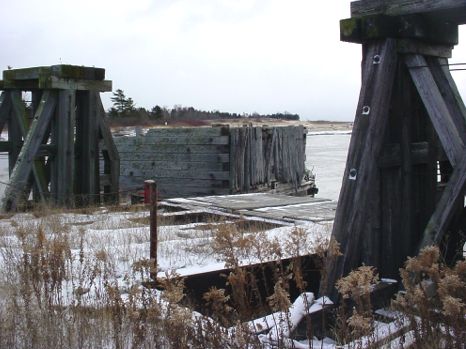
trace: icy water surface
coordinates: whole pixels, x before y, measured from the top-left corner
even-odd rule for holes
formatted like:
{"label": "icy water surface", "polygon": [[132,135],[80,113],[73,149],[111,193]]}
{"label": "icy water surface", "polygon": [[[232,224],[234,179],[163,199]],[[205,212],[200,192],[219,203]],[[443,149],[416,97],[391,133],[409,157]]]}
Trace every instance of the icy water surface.
{"label": "icy water surface", "polygon": [[316,176],[316,184],[319,189],[318,197],[327,198],[337,200],[340,192],[343,173],[344,171],[351,134],[314,134],[310,133],[307,137],[306,148],[306,167],[311,170]]}

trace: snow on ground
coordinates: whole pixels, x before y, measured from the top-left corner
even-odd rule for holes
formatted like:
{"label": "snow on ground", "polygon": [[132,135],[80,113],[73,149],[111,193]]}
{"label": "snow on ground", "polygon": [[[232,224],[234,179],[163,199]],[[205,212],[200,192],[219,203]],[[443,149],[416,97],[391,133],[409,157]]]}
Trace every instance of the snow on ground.
{"label": "snow on ground", "polygon": [[[135,262],[149,259],[150,233],[148,222],[149,212],[110,212],[104,208],[90,214],[72,213],[60,213],[37,217],[29,213],[18,214],[0,220],[0,255],[15,254],[17,259],[22,254],[20,232],[34,232],[41,226],[46,235],[52,239],[58,234],[66,234],[74,261],[73,274],[78,275],[83,272],[82,268],[86,263],[90,265],[101,260],[107,269],[108,277],[112,278],[118,285],[124,285],[132,273],[132,269]],[[159,226],[158,235],[158,276],[174,271],[182,276],[203,272],[224,269],[226,266],[222,256],[215,252],[212,247],[216,226],[232,222],[227,221],[212,223],[191,223]],[[287,244],[293,231],[297,228],[302,229],[303,237],[299,253],[306,254],[312,251],[313,245],[329,237],[329,230],[326,226],[305,222],[299,223],[295,226],[284,226],[257,232],[251,232],[246,234],[259,234],[262,238],[279,243],[283,251],[289,251]],[[238,261],[243,265],[258,263],[262,261],[251,251],[242,251]],[[63,292],[70,293],[74,291],[65,287]],[[101,284],[97,280],[90,290]],[[0,257],[0,269],[5,260]],[[73,282],[68,287],[78,287]],[[84,257],[84,262],[77,262]],[[291,257],[285,253],[284,258]],[[100,292],[96,288],[93,292]],[[27,238],[33,239],[34,235]]]}
{"label": "snow on ground", "polygon": [[[0,280],[4,280],[9,269],[20,266],[26,254],[29,259],[40,253],[38,244],[56,241],[66,241],[69,246],[69,260],[67,266],[70,277],[65,278],[59,291],[60,304],[64,306],[69,305],[94,306],[102,302],[105,286],[109,282],[118,287],[123,301],[127,301],[135,287],[142,288],[143,276],[135,267],[139,262],[141,266],[149,259],[150,233],[148,223],[149,211],[131,212],[112,212],[103,208],[94,212],[84,213],[57,213],[37,217],[29,212],[0,218],[0,270],[5,271]],[[174,271],[181,276],[210,271],[225,269],[226,265],[222,256],[213,249],[216,228],[234,223],[233,219],[230,215],[221,220],[211,222],[160,225],[158,232],[158,277],[164,277]],[[297,222],[296,226],[285,225],[265,230],[258,229],[265,220],[261,219],[252,231],[240,233],[242,237],[258,235],[262,239],[278,243],[284,252],[283,258],[291,256],[290,240],[298,234],[300,238],[298,249],[300,254],[309,254],[315,245],[330,235],[327,227],[309,222]],[[244,265],[265,261],[252,253],[252,250],[238,251],[239,264]],[[265,348],[282,339],[273,337],[261,337]],[[164,305],[161,291],[151,290],[152,295]],[[193,311],[192,316],[203,321],[213,321]],[[161,213],[161,220],[166,219],[166,223],[175,222],[167,218],[170,213]],[[300,347],[298,342],[290,341],[294,347]],[[306,310],[300,309],[301,318]],[[38,238],[43,233],[44,238]]]}

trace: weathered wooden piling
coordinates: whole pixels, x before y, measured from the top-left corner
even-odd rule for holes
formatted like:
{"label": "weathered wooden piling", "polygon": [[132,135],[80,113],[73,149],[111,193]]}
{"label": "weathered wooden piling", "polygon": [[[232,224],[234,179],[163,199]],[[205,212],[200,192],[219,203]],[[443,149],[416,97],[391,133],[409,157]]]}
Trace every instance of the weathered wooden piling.
{"label": "weathered wooden piling", "polygon": [[[83,205],[100,202],[101,185],[106,201],[118,201],[119,156],[104,120],[105,113],[100,100],[99,92],[111,91],[111,81],[105,80],[105,69],[66,65],[53,65],[55,66],[7,70],[3,72],[3,80],[0,84],[2,92],[0,99],[0,131],[8,123],[8,141],[0,143],[0,149],[9,153],[10,182],[6,189],[3,205],[4,210],[14,210],[20,208],[28,200],[31,190],[35,201],[42,201],[61,206]],[[21,97],[24,92],[30,92],[32,97],[30,105],[31,113],[27,113],[26,104]],[[102,172],[99,168],[99,157],[102,151],[104,167]]]}
{"label": "weathered wooden piling", "polygon": [[361,264],[374,265],[382,276],[398,278],[398,271],[407,257],[417,254],[420,248],[433,244],[441,245],[444,251],[453,251],[465,241],[459,232],[466,229],[462,216],[466,215],[464,204],[466,181],[466,110],[448,68],[448,62],[453,46],[458,43],[458,24],[466,24],[466,2],[462,0],[411,1],[407,0],[364,0],[351,2],[351,18],[341,21],[341,40],[363,44],[362,84],[346,166],[332,236],[340,243],[343,256],[328,265],[328,282],[321,287],[321,292],[336,298],[335,281]]}

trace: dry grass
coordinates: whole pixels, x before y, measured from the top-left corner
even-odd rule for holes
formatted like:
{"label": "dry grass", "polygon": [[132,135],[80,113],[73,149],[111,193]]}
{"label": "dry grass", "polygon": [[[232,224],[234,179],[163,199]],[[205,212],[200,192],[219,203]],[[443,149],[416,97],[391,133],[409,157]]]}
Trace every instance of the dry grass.
{"label": "dry grass", "polygon": [[416,340],[415,348],[442,348],[464,348],[466,341],[466,261],[462,260],[458,261],[452,269],[441,262],[440,253],[438,247],[426,247],[417,257],[408,259],[404,268],[400,270],[402,279],[406,292],[399,295],[394,302],[394,307],[407,315],[403,321],[408,322]]}
{"label": "dry grass", "polygon": [[[25,214],[4,218],[0,223],[0,348],[264,348],[257,335],[251,332],[245,322],[255,316],[258,307],[267,313],[287,311],[291,303],[290,288],[291,283],[302,293],[309,289],[309,280],[305,279],[301,263],[301,255],[315,254],[323,260],[339,255],[338,244],[309,234],[298,226],[285,233],[265,225],[243,230],[241,225],[218,220],[199,224],[203,228],[196,231],[196,225],[162,227],[160,231],[159,257],[184,259],[185,264],[196,263],[200,260],[223,261],[231,271],[225,278],[227,288],[211,288],[203,297],[209,318],[186,307],[190,302],[185,293],[183,278],[169,272],[159,281],[163,287],[163,292],[143,287],[157,271],[154,261],[147,259],[149,231],[138,219],[144,219],[146,212],[137,211],[125,214],[114,211],[74,211],[64,216],[62,212]],[[431,248],[422,252],[417,258],[409,259],[401,273],[406,293],[396,298],[395,307],[407,315],[403,320],[415,334],[417,347],[436,344],[459,349],[465,341],[466,264],[463,260],[451,269],[440,263],[438,250]],[[375,320],[369,294],[378,277],[375,269],[364,265],[338,282],[337,286],[345,301],[339,309],[334,335],[340,343],[352,343],[353,347],[372,345],[378,340],[372,337]],[[274,266],[272,272],[262,269],[253,274],[242,266],[246,263],[261,263],[272,262]],[[278,260],[291,257],[292,263],[287,267]],[[278,342],[277,348],[289,346],[287,342]],[[307,342],[312,343],[312,330],[307,335]],[[203,242],[195,248],[192,241]]]}
{"label": "dry grass", "polygon": [[[256,336],[245,329],[241,322],[248,318],[251,297],[259,297],[258,288],[251,274],[239,267],[254,252],[262,261],[275,259],[283,255],[282,247],[276,238],[269,240],[265,231],[271,227],[250,226],[250,232],[240,231],[241,225],[218,221],[200,223],[204,227],[196,232],[195,225],[162,226],[160,237],[160,254],[165,256],[190,253],[214,260],[225,259],[234,271],[226,277],[232,291],[213,289],[204,295],[204,301],[211,310],[212,318],[206,318],[187,309],[183,278],[170,274],[163,279],[163,293],[142,287],[156,271],[153,261],[147,260],[148,228],[134,221],[148,213],[140,211],[125,213],[102,209],[74,210],[65,214],[62,210],[50,210],[42,207],[33,212],[5,218],[0,226],[0,255],[2,267],[0,271],[0,347],[17,348],[99,348],[187,348],[218,348],[227,345],[232,348],[261,347]],[[286,299],[286,287],[277,285],[269,299],[261,299],[265,305],[278,306],[278,299]],[[296,238],[304,234],[294,229],[289,244],[298,250]],[[288,281],[292,272],[282,268],[275,276]],[[193,241],[205,240],[201,247],[193,247]],[[236,329],[227,331],[225,326],[233,324]],[[126,271],[121,270],[121,265],[130,265]],[[134,246],[144,247],[141,254]]]}

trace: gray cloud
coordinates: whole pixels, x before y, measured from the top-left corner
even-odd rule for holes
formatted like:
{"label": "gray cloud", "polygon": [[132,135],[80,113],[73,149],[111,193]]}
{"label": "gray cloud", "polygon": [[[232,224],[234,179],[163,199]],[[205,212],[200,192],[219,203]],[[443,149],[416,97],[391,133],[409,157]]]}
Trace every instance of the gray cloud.
{"label": "gray cloud", "polygon": [[[2,48],[0,55],[0,67],[5,70],[7,66],[22,67],[57,64],[61,63],[104,67],[115,88],[121,88],[140,106],[150,108],[156,104],[168,106],[179,104],[209,110],[217,109],[234,112],[263,113],[286,111],[300,114],[303,118],[352,120],[360,88],[360,46],[339,42],[339,20],[349,16],[349,1],[337,0],[318,3],[306,0],[164,0],[112,1],[108,0],[71,2],[60,0],[24,0],[6,2],[2,7],[3,19],[0,37]],[[457,61],[466,61],[465,46],[459,45],[454,51]],[[454,75],[460,87],[466,88],[466,71]],[[105,105],[110,106],[110,93],[102,95]]]}

